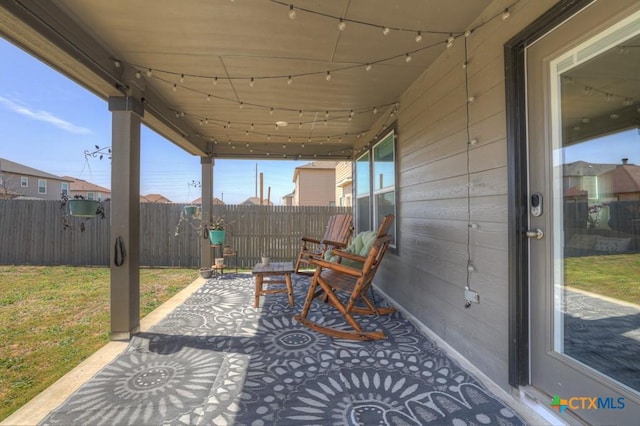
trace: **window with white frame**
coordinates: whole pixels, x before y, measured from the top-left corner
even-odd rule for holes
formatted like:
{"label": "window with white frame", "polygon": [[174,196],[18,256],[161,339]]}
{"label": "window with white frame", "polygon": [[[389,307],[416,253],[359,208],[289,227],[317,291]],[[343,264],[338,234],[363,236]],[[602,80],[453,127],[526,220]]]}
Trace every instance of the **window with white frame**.
{"label": "window with white frame", "polygon": [[47,192],[47,181],[44,179],[38,179],[38,194],[46,194]]}
{"label": "window with white frame", "polygon": [[69,183],[65,182],[62,182],[61,185],[61,194],[64,195],[68,195],[69,191]]}
{"label": "window with white frame", "polygon": [[20,181],[21,187],[28,187],[28,177],[24,176],[21,176]]}
{"label": "window with white frame", "polygon": [[88,192],[87,195],[87,199],[90,200],[94,200],[95,198],[95,193],[93,192]]}
{"label": "window with white frame", "polygon": [[[396,211],[397,201],[396,178],[395,131],[391,129],[382,139],[356,160],[356,225],[358,232],[375,229],[385,215],[393,214],[397,217]],[[397,247],[396,228],[397,218],[390,231],[392,238],[391,247]]]}

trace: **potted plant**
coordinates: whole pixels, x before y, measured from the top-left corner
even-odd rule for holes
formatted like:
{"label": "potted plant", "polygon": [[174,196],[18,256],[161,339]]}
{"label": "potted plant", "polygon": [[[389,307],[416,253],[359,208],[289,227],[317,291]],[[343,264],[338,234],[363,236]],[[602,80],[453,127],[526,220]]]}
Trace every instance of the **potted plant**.
{"label": "potted plant", "polygon": [[224,221],[221,217],[217,217],[216,219],[207,226],[209,233],[209,238],[212,245],[220,245],[224,243],[225,235],[224,225]]}
{"label": "potted plant", "polygon": [[69,207],[69,213],[71,216],[84,217],[92,217],[97,215],[101,206],[100,202],[96,200],[85,199],[82,195],[75,195],[73,199],[66,199]]}
{"label": "potted plant", "polygon": [[85,199],[82,195],[76,195],[70,199],[68,195],[65,193],[61,195],[61,209],[64,215],[64,229],[75,229],[75,225],[67,219],[70,216],[81,218],[79,229],[83,232],[85,229],[85,220],[88,220],[93,217],[105,218],[105,212],[104,205],[101,201]]}
{"label": "potted plant", "polygon": [[211,268],[208,268],[204,267],[199,269],[199,273],[202,278],[206,279],[211,278],[213,271]]}

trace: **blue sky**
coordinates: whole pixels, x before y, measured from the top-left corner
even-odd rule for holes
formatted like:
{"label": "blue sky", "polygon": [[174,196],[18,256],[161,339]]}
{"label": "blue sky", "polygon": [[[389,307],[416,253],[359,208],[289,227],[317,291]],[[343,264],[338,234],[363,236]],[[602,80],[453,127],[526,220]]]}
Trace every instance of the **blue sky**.
{"label": "blue sky", "polygon": [[[111,115],[106,102],[0,37],[0,57],[3,65],[0,70],[0,157],[60,176],[66,175],[80,178],[110,188],[110,160],[93,158],[87,160],[84,155],[85,150],[93,150],[95,145],[106,147],[111,146]],[[189,154],[147,128],[143,127],[141,145],[141,194],[161,193],[174,202],[188,202],[200,196],[200,189],[191,187],[188,183],[201,180],[200,158]],[[264,178],[264,196],[267,197],[267,188],[271,186],[271,201],[280,205],[282,196],[291,192],[294,187],[292,180],[295,168],[307,162],[292,160],[285,161],[216,160],[214,171],[214,195],[230,204],[239,203],[256,194],[256,163]]]}

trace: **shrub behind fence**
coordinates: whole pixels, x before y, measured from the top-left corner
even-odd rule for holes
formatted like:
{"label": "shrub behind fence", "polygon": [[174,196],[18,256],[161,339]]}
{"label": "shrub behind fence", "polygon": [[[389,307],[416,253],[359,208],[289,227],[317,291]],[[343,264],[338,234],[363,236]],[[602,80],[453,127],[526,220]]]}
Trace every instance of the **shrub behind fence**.
{"label": "shrub behind fence", "polygon": [[[81,219],[67,216],[66,221],[76,229],[64,229],[65,217],[58,201],[42,200],[0,200],[0,264],[33,265],[109,265],[109,232],[110,202],[105,203],[106,219],[92,218],[86,221],[84,233],[79,230]],[[293,260],[298,252],[301,236],[321,237],[330,215],[352,211],[350,207],[301,207],[234,205],[215,205],[212,216],[225,218],[226,243],[238,251],[238,262],[240,267],[250,267],[257,263],[263,253],[267,254],[275,261]],[[199,267],[200,261],[201,244],[209,245],[209,239],[205,237],[199,218],[181,215],[186,204],[164,204],[142,203],[140,213],[140,236],[141,266]]]}

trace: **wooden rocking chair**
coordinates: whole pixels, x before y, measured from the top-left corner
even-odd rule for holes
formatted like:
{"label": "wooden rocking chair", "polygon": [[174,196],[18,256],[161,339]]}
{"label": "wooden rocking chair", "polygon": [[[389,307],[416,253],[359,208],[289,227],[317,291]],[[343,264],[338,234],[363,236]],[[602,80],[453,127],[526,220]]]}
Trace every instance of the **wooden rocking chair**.
{"label": "wooden rocking chair", "polygon": [[348,244],[349,239],[353,230],[351,214],[337,214],[330,217],[324,235],[320,240],[309,237],[302,237],[302,245],[295,266],[295,272],[299,274],[308,275],[312,275],[314,271],[300,271],[302,267],[310,265],[309,259],[316,257],[322,257],[327,250],[335,248],[345,248]]}
{"label": "wooden rocking chair", "polygon": [[[365,295],[371,287],[373,279],[391,240],[391,236],[387,233],[394,219],[393,215],[384,216],[383,221],[375,235],[375,239],[365,256],[351,253],[343,250],[333,250],[332,254],[342,257],[342,263],[328,261],[321,258],[311,258],[310,263],[316,266],[311,285],[308,291],[302,312],[294,317],[298,322],[311,329],[335,337],[354,340],[374,340],[386,338],[382,330],[372,331],[363,330],[352,314],[385,315],[396,311],[394,307],[378,307]],[[313,300],[319,297],[323,297],[324,301],[337,309],[354,331],[340,329],[324,326],[312,321],[307,318]],[[338,292],[345,292],[349,294],[349,300],[345,303],[338,297]],[[365,306],[356,306],[356,302],[362,302]]]}

